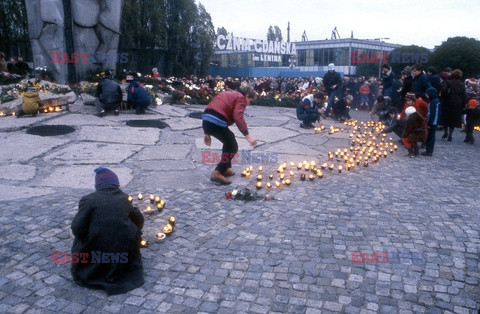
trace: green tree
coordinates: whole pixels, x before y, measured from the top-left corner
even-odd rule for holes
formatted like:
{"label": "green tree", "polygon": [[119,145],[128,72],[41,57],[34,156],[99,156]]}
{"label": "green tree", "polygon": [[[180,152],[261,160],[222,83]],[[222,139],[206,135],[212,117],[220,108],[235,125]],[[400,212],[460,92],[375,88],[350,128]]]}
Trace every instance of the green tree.
{"label": "green tree", "polygon": [[378,72],[379,66],[378,62],[376,63],[360,63],[356,64],[356,74],[354,75],[361,76],[373,76],[377,77],[378,76]]}
{"label": "green tree", "polygon": [[200,3],[198,7],[198,15],[196,18],[190,34],[191,47],[190,52],[192,54],[193,64],[192,62],[191,72],[200,75],[206,75],[209,65],[210,59],[213,54],[213,46],[215,38],[214,29],[210,15],[206,10],[204,6]]}
{"label": "green tree", "polygon": [[29,40],[28,25],[25,3],[23,0],[2,0],[0,3],[0,51],[7,53],[7,58],[11,56],[23,56],[27,61],[32,59],[31,45]]}
{"label": "green tree", "polygon": [[227,36],[228,34],[227,30],[223,27],[218,27],[217,30],[217,35],[222,35]]}
{"label": "green tree", "polygon": [[274,28],[270,25],[267,32],[267,40],[270,41],[275,41],[275,35]]}
{"label": "green tree", "polygon": [[282,41],[283,39],[281,30],[278,25],[276,25],[274,26],[275,40],[278,41]]}
{"label": "green tree", "polygon": [[423,64],[425,66],[427,65],[431,57],[430,50],[424,47],[413,45],[396,48],[390,52],[387,59],[392,68],[392,71],[398,76],[406,66],[410,66],[417,63]]}
{"label": "green tree", "polygon": [[461,37],[452,37],[454,38],[449,38],[439,47],[432,53],[431,63],[436,66],[439,71],[440,71],[446,67],[450,67],[453,69],[460,69],[464,73],[464,77],[474,77],[480,74],[480,41],[473,38]]}
{"label": "green tree", "polygon": [[166,17],[166,8],[164,0],[153,0],[149,1],[135,0],[126,0],[124,4],[123,14],[121,24],[121,35],[119,47],[119,52],[128,52],[128,63],[119,65],[118,69],[125,68],[145,72],[150,72],[153,67],[161,67],[163,56],[167,46]]}

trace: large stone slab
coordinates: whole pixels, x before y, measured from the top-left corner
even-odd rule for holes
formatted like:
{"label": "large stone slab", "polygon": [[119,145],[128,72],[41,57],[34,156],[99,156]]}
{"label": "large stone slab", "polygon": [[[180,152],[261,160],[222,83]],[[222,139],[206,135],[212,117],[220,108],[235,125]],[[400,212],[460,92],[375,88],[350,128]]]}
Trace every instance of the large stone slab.
{"label": "large stone slab", "polygon": [[[89,188],[94,189],[95,183],[95,174],[94,170],[98,166],[87,165],[82,166],[66,166],[58,167],[49,175],[43,179],[40,183],[41,186],[78,189],[87,189]],[[126,167],[112,166],[107,167],[117,174],[121,186],[125,186],[129,184],[133,178],[132,170]]]}
{"label": "large stone slab", "polygon": [[[195,138],[195,144],[196,148],[203,150],[220,150],[221,152],[222,146],[223,146],[221,142],[216,139],[212,137],[212,141],[211,146],[208,146],[204,144],[204,142],[203,137],[201,138]],[[239,151],[243,150],[247,151],[252,150],[254,149],[253,145],[252,147],[245,138],[242,138],[236,137],[237,142]],[[265,144],[262,142],[258,142],[258,145]]]}
{"label": "large stone slab", "polygon": [[44,137],[19,133],[10,133],[8,134],[2,134],[0,138],[0,147],[2,148],[2,152],[0,155],[0,164],[15,162],[26,162],[36,157],[43,155],[57,147],[61,146],[70,141],[67,139],[56,137]]}
{"label": "large stone slab", "polygon": [[45,22],[53,24],[62,25],[64,21],[64,15],[63,4],[61,0],[42,0],[39,14],[40,12],[41,19]]}
{"label": "large stone slab", "polygon": [[40,188],[22,186],[4,185],[0,185],[0,201],[9,201],[29,198],[43,196],[55,193],[55,189],[42,187]]}
{"label": "large stone slab", "polygon": [[118,126],[120,123],[111,123],[109,120],[106,124],[106,120],[93,115],[71,114],[64,114],[64,115],[57,117],[46,122],[43,124],[52,125],[61,125],[80,126],[105,125],[107,124],[112,126]]}
{"label": "large stone slab", "polygon": [[305,145],[301,144],[291,141],[282,141],[282,142],[275,144],[274,144],[270,146],[265,149],[266,151],[277,152],[280,154],[293,155],[303,155],[314,156],[319,154],[320,153],[316,150],[311,148]]}
{"label": "large stone slab", "polygon": [[89,126],[87,127],[82,127],[79,136],[79,140],[101,142],[105,142],[129,144],[133,144],[152,145],[158,142],[161,130],[153,128],[130,128],[115,126]]}
{"label": "large stone slab", "polygon": [[[189,111],[188,111],[184,109],[169,105],[161,105],[163,106],[158,106],[152,109],[154,111],[163,115],[171,117],[184,117],[188,115]],[[198,124],[198,120],[196,120],[197,122]]]}
{"label": "large stone slab", "polygon": [[62,112],[57,113],[39,114],[35,117],[29,115],[19,118],[11,116],[5,117],[1,117],[0,130],[2,132],[6,132],[17,131],[28,127],[34,124],[37,124],[41,122],[47,121],[53,117],[58,116],[62,116],[67,113]]}
{"label": "large stone slab", "polygon": [[45,160],[54,164],[119,164],[141,150],[143,146],[137,145],[116,144],[98,143],[91,143],[79,142],[63,148],[46,156]]}
{"label": "large stone slab", "polygon": [[164,171],[185,170],[191,170],[195,169],[193,162],[189,160],[163,160],[159,161],[155,160],[156,161],[141,161],[136,163],[135,166],[146,172],[151,171]]}
{"label": "large stone slab", "polygon": [[278,141],[293,137],[300,133],[290,130],[279,127],[249,127],[249,133],[258,140],[268,143],[278,142]]}
{"label": "large stone slab", "polygon": [[95,26],[98,22],[98,17],[100,13],[100,5],[99,1],[93,0],[78,0],[74,1],[71,1],[72,11],[72,17],[75,23],[82,27],[91,27]]}
{"label": "large stone slab", "polygon": [[135,156],[136,161],[137,160],[184,160],[190,152],[190,145],[178,144],[157,144],[159,145],[144,148],[140,153]]}
{"label": "large stone slab", "polygon": [[102,25],[110,30],[111,30],[119,35],[120,33],[120,21],[122,9],[122,0],[111,0],[109,1],[105,1],[105,7],[103,8],[99,17],[99,20]]}
{"label": "large stone slab", "polygon": [[12,180],[23,181],[27,181],[34,178],[36,171],[36,167],[31,165],[26,165],[13,164],[9,165],[4,165],[0,166],[0,179]]}
{"label": "large stone slab", "polygon": [[246,122],[249,127],[253,127],[258,126],[258,127],[267,126],[280,126],[284,124],[288,121],[288,117],[285,121],[283,120],[271,118],[253,117],[249,117]]}
{"label": "large stone slab", "polygon": [[172,118],[165,120],[165,121],[173,131],[180,131],[194,129],[201,128],[202,124],[201,120],[192,118]]}

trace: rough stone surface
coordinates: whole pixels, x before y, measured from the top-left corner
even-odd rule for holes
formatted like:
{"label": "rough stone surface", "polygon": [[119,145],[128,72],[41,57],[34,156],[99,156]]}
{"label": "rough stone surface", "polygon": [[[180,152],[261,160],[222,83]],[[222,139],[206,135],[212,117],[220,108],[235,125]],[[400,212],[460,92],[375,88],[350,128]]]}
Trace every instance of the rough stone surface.
{"label": "rough stone surface", "polygon": [[[73,22],[73,29],[74,51],[84,53],[106,52],[116,56],[120,33],[120,23],[123,1],[119,0],[79,0],[70,2]],[[62,0],[32,0],[26,2],[29,30],[35,67],[47,67],[58,82],[64,83],[67,79],[67,63],[51,63],[51,51],[66,52],[64,32],[64,9]],[[92,60],[86,63],[75,63],[77,79],[83,79],[89,70],[94,70],[110,68],[115,69],[116,63],[109,59],[98,65],[94,64]]]}
{"label": "rough stone surface", "polygon": [[[475,184],[480,176],[480,170],[472,165],[472,156],[478,155],[478,146],[463,144],[463,134],[455,130],[452,143],[437,139],[433,157],[403,158],[406,152],[403,148],[367,168],[358,167],[352,172],[324,172],[325,178],[303,182],[298,179],[300,172],[295,168],[291,186],[268,191],[276,200],[244,202],[225,198],[225,193],[237,187],[255,188],[257,169],[249,179],[235,175],[231,186],[219,186],[208,180],[214,164],[201,162],[202,129],[176,130],[166,128],[150,136],[140,137],[138,144],[126,144],[129,131],[137,135],[141,130],[125,126],[125,120],[138,118],[131,112],[99,119],[80,109],[78,114],[54,115],[30,119],[2,118],[2,124],[9,124],[9,129],[0,129],[0,234],[2,241],[0,251],[0,312],[13,313],[67,312],[72,313],[177,313],[215,312],[223,313],[477,313],[480,308],[479,266],[480,222],[478,188]],[[139,193],[159,195],[167,202],[163,211],[146,217],[143,236],[153,244],[142,251],[145,285],[128,293],[109,297],[102,291],[86,289],[73,283],[69,264],[51,264],[51,250],[70,252],[73,240],[69,234],[69,226],[77,211],[80,197],[94,190],[94,168],[106,165],[118,174],[123,191],[131,195]],[[318,163],[324,162],[328,151],[349,146],[348,132],[332,135],[300,129],[293,109],[249,107],[247,119],[258,122],[267,115],[272,120],[281,117],[273,135],[260,124],[250,127],[252,135],[262,139],[262,144],[249,150],[253,154],[276,154],[277,160],[269,162],[247,162],[242,155],[232,169],[238,173],[248,166],[263,166],[263,183],[269,182],[268,175],[274,173],[274,180],[280,179],[276,170],[280,162],[314,160]],[[78,131],[63,136],[47,138],[25,134],[24,128],[40,124],[72,124]],[[177,218],[173,234],[160,244],[152,239],[165,224],[171,214]],[[168,119],[185,118],[186,108],[166,105],[168,109],[161,114]],[[359,251],[372,258],[371,262],[352,263],[352,251]],[[390,254],[387,262],[374,261],[374,252]],[[133,204],[142,210],[151,203],[135,200]],[[354,118],[366,120],[368,115],[362,112],[352,112]],[[89,128],[103,135],[87,137]],[[343,126],[329,119],[325,125]],[[268,193],[263,187],[258,193]]]}

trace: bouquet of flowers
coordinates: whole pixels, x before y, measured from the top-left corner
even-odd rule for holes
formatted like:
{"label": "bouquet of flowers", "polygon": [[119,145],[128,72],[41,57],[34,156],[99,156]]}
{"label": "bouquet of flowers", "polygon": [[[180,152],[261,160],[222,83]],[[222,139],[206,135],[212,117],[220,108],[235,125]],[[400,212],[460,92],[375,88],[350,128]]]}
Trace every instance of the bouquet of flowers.
{"label": "bouquet of flowers", "polygon": [[259,195],[256,191],[252,192],[249,188],[244,188],[243,190],[235,189],[231,191],[225,193],[225,198],[227,199],[231,199],[247,201],[258,200],[273,200],[274,198],[268,194],[264,195]]}

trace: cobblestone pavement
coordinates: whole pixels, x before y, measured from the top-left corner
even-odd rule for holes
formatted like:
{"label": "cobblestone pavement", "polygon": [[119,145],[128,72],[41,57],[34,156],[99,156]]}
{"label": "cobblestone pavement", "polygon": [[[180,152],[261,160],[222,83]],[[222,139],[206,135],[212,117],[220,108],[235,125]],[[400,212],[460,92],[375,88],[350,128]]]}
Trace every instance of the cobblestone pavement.
{"label": "cobblestone pavement", "polygon": [[[455,130],[453,142],[437,141],[434,157],[405,158],[403,148],[374,165],[341,174],[325,171],[325,177],[311,182],[294,179],[291,186],[270,192],[278,200],[245,202],[225,199],[224,193],[233,188],[214,185],[207,179],[214,165],[201,163],[202,135],[200,120],[187,117],[188,112],[202,108],[163,106],[141,119],[161,118],[171,126],[165,129],[136,129],[125,126],[125,120],[139,118],[131,113],[102,119],[91,116],[81,105],[69,113],[21,119],[2,118],[0,129],[1,161],[0,172],[1,244],[0,253],[0,312],[25,313],[63,312],[74,313],[123,313],[172,312],[265,313],[269,312],[312,313],[344,312],[349,313],[475,313],[480,309],[479,263],[480,237],[478,145],[462,144],[463,134]],[[164,212],[146,217],[144,237],[154,243],[143,251],[146,284],[127,294],[108,297],[104,292],[79,287],[72,282],[69,264],[52,264],[51,250],[69,252],[72,242],[68,229],[81,196],[93,190],[94,180],[93,168],[104,164],[119,174],[123,191],[134,195],[139,192],[160,194],[166,201]],[[260,144],[250,152],[278,153],[279,161],[325,160],[327,151],[349,146],[348,131],[330,135],[300,129],[292,109],[266,108],[248,108],[246,119],[253,135],[258,137]],[[66,124],[75,126],[76,132],[67,135],[47,138],[26,134],[24,127],[37,124]],[[161,244],[152,240],[171,214],[178,217],[174,233]],[[254,180],[236,177],[233,186],[254,186]],[[387,264],[374,259],[374,253],[389,253]],[[263,164],[265,173],[273,173],[278,164]],[[241,150],[251,149],[243,139],[239,139]],[[353,112],[356,118],[367,119],[367,114]],[[236,165],[234,170],[240,172],[245,165]]]}

